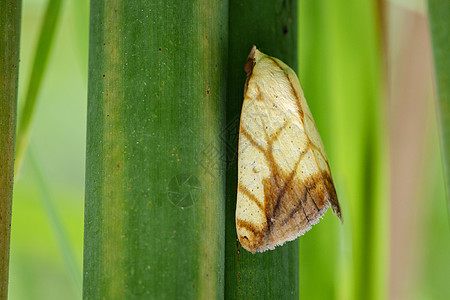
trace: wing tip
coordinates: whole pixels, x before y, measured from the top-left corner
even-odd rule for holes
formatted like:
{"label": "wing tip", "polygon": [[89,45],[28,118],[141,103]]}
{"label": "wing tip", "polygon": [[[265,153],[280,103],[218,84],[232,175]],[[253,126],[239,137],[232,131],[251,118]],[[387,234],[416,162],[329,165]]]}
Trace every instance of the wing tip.
{"label": "wing tip", "polygon": [[344,223],[342,215],[339,204],[336,200],[336,203],[332,202],[331,203],[332,210],[334,215],[336,215],[340,220],[342,224]]}
{"label": "wing tip", "polygon": [[340,206],[338,200],[337,194],[331,174],[329,170],[327,171],[329,172],[323,172],[323,177],[325,180],[326,189],[328,194],[326,198],[329,205],[332,209],[334,215],[335,215],[340,219],[342,224],[343,224],[343,219]]}
{"label": "wing tip", "polygon": [[344,223],[343,218],[341,211],[341,209],[338,201],[337,196],[334,185],[333,183],[332,188],[332,192],[331,196],[328,201],[332,209],[334,215],[337,216],[340,220],[342,224]]}

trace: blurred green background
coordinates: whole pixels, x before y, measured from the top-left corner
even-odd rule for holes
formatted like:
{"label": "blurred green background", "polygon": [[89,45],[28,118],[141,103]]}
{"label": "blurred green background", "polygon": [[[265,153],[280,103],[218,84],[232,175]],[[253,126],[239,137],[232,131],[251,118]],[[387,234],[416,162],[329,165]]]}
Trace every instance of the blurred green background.
{"label": "blurred green background", "polygon": [[[81,283],[83,234],[84,180],[87,91],[88,11],[88,1],[64,1],[60,18],[49,60],[47,70],[43,81],[33,122],[29,148],[20,172],[14,186],[10,273],[9,299],[81,299],[81,292],[75,282],[57,239],[48,211],[45,207],[42,186],[37,179],[30,155],[32,153],[51,196],[49,200],[53,202],[75,257],[79,272],[76,276]],[[22,1],[22,24],[19,81],[19,108],[23,103],[25,88],[29,83],[30,69],[47,1]],[[85,14],[78,14],[82,9],[85,4]]]}
{"label": "blurred green background", "polygon": [[[355,237],[349,233],[349,226],[365,226],[365,215],[356,221],[349,217],[352,184],[367,178],[352,178],[352,172],[347,170],[346,160],[356,159],[353,152],[359,149],[345,134],[342,118],[358,119],[359,109],[371,110],[364,105],[365,96],[380,99],[375,112],[380,114],[381,125],[381,136],[357,136],[371,146],[373,138],[382,143],[375,146],[383,152],[380,175],[386,189],[377,197],[386,199],[386,205],[380,212],[381,228],[386,249],[384,277],[389,299],[445,299],[449,297],[448,281],[450,277],[450,236],[434,98],[433,69],[425,1],[380,1],[360,8],[381,9],[381,15],[372,11],[353,11],[338,1],[299,1],[299,78],[326,147],[343,210],[345,223],[342,227],[330,213],[309,233],[300,239],[300,295],[304,298],[319,299],[342,298],[356,281],[348,272]],[[67,1],[63,6],[33,122],[30,146],[14,188],[11,241],[11,254],[9,299],[79,299],[82,263],[87,76],[88,30],[88,0]],[[19,87],[19,101],[23,100],[46,2],[42,0],[23,0],[22,16],[21,55]],[[365,15],[376,15],[374,34],[380,34],[379,47],[380,57],[369,55],[372,38],[357,33]],[[376,87],[367,82],[366,71],[371,68],[378,78]],[[57,230],[62,230],[71,248],[64,250]],[[51,208],[55,210],[63,226],[55,226]],[[329,99],[335,97],[339,104],[347,103],[351,106],[333,104]],[[372,269],[369,261],[360,268]],[[334,278],[326,284],[320,277]],[[329,251],[330,242],[336,253]],[[67,257],[74,258],[75,265]]]}

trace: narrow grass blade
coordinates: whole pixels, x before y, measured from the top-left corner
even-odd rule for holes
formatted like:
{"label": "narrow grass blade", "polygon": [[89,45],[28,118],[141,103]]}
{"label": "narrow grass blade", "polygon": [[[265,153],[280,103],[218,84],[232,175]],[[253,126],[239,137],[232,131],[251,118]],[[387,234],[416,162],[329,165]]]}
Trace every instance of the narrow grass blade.
{"label": "narrow grass blade", "polygon": [[31,148],[30,155],[29,154],[30,161],[41,195],[42,202],[56,240],[60,248],[64,263],[65,263],[70,274],[70,278],[76,293],[81,295],[82,286],[81,281],[81,271],[78,266],[73,249],[69,242],[67,233],[64,229],[64,225],[57,211],[56,204],[56,200],[53,195],[43,174],[38,160],[32,150]]}
{"label": "narrow grass blade", "polygon": [[244,68],[248,55],[253,45],[257,46],[261,51],[269,55],[280,59],[295,70],[297,65],[297,1],[243,1],[231,0],[229,18],[229,52],[227,118],[228,154],[227,179],[226,226],[225,299],[299,299],[298,282],[298,241],[292,241],[274,250],[256,254],[252,254],[241,247],[237,241],[235,219],[237,184],[237,162],[235,155],[237,148],[239,124],[239,117],[241,111],[246,74]]}
{"label": "narrow grass blade", "polygon": [[0,8],[0,103],[0,299],[6,299],[8,294],[9,259],[11,222],[12,196],[13,192],[14,154],[16,120],[17,98],[20,33],[21,5],[21,0],[15,0],[13,1],[0,1]]}
{"label": "narrow grass blade", "polygon": [[32,67],[26,92],[25,101],[19,117],[18,132],[17,134],[16,149],[15,170],[17,175],[27,147],[29,138],[31,124],[36,104],[43,79],[54,38],[60,15],[63,0],[49,0],[47,6],[42,25],[38,41],[34,55]]}
{"label": "narrow grass blade", "polygon": [[445,0],[428,0],[430,28],[431,32],[433,47],[435,70],[435,79],[437,91],[438,109],[440,125],[440,129],[442,153],[446,182],[447,195],[449,216],[450,216],[450,55],[450,2]]}
{"label": "narrow grass blade", "polygon": [[224,118],[228,14],[227,2],[218,0],[184,1],[117,1],[91,1],[90,20],[86,193],[83,298],[88,299],[144,298],[149,299],[222,299],[224,276],[224,218],[225,214],[223,145],[221,137]]}

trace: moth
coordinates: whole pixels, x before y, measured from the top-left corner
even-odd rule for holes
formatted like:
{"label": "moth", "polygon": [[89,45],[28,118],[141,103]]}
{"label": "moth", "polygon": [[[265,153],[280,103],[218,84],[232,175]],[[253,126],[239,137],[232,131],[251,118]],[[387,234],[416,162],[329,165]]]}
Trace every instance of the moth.
{"label": "moth", "polygon": [[244,91],[244,98],[240,120],[238,154],[238,183],[236,213],[236,229],[239,241],[244,248],[252,253],[265,251],[295,239],[309,230],[318,223],[330,205],[335,215],[342,219],[341,212],[324,147],[318,132],[298,79],[294,71],[281,61],[262,53],[254,46],[249,54],[245,67],[247,74]]}

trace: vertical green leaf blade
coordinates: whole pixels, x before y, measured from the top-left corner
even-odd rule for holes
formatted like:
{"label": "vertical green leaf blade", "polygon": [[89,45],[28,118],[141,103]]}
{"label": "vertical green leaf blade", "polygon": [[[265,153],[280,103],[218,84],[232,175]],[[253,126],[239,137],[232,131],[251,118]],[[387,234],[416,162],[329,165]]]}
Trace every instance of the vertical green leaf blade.
{"label": "vertical green leaf blade", "polygon": [[292,241],[274,250],[256,254],[252,254],[241,247],[237,241],[235,225],[235,216],[237,185],[237,161],[235,157],[238,139],[239,119],[243,98],[243,92],[246,75],[244,67],[248,55],[253,45],[266,54],[280,59],[295,70],[297,65],[297,1],[241,1],[231,0],[230,4],[229,23],[229,53],[227,117],[227,134],[228,138],[227,147],[228,158],[227,183],[225,283],[225,299],[298,299],[299,295],[298,286],[298,241]]}
{"label": "vertical green leaf blade", "polygon": [[436,81],[438,104],[438,109],[440,125],[442,151],[446,181],[449,215],[450,213],[450,59],[449,55],[450,51],[450,2],[443,0],[428,0],[430,28],[432,37]]}
{"label": "vertical green leaf blade", "polygon": [[14,154],[16,119],[18,74],[20,34],[21,0],[5,1],[0,2],[0,72],[1,76],[0,93],[0,299],[6,299],[8,294],[9,256],[10,244],[11,211],[12,205],[14,162]]}
{"label": "vertical green leaf blade", "polygon": [[211,299],[223,297],[224,224],[224,175],[223,148],[220,138],[224,119],[223,110],[225,93],[228,7],[224,1],[192,1],[172,2],[162,1],[134,2],[116,0],[107,2],[91,1],[89,74],[84,265],[84,299],[114,298],[179,299]]}
{"label": "vertical green leaf blade", "polygon": [[28,144],[30,129],[39,93],[47,65],[48,60],[53,42],[59,19],[63,0],[49,0],[46,9],[39,37],[34,55],[33,62],[24,104],[20,114],[17,137],[16,155],[15,166],[16,173],[18,173]]}

